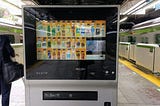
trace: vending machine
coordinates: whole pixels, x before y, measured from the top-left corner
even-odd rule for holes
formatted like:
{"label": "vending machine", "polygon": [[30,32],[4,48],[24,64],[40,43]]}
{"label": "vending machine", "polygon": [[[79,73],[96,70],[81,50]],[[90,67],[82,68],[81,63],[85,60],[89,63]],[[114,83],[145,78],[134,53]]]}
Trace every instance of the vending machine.
{"label": "vending machine", "polygon": [[25,82],[26,102],[26,106],[117,106],[117,53],[119,20],[119,6],[100,5],[100,6],[93,5],[79,6],[81,5],[63,6],[55,6],[27,6],[23,7],[23,19],[24,23],[23,27],[24,31],[24,42],[25,50],[24,48],[25,62],[24,60],[25,68]]}

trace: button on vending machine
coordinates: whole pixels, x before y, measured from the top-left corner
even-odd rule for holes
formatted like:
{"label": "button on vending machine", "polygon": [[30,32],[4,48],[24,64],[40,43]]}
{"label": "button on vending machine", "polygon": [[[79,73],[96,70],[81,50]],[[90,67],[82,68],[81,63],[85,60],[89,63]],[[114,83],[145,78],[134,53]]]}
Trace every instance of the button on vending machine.
{"label": "button on vending machine", "polygon": [[117,50],[118,46],[119,24],[119,6],[106,5],[80,6],[82,5],[70,6],[27,6],[23,7],[23,18],[24,46],[25,44],[24,54],[25,62],[24,60],[25,68],[25,82],[26,106],[117,106],[117,60],[118,62],[117,56],[118,52]]}

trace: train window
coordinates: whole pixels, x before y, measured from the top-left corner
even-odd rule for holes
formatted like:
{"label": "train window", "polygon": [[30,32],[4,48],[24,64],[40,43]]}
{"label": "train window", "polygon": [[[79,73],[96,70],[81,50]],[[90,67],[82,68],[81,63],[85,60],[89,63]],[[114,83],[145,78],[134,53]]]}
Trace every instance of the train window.
{"label": "train window", "polygon": [[145,43],[149,44],[148,43],[148,37],[145,37],[144,39]]}
{"label": "train window", "polygon": [[144,41],[144,37],[141,38],[141,43],[146,43]]}
{"label": "train window", "polygon": [[155,36],[155,40],[156,44],[160,44],[160,34],[156,34]]}

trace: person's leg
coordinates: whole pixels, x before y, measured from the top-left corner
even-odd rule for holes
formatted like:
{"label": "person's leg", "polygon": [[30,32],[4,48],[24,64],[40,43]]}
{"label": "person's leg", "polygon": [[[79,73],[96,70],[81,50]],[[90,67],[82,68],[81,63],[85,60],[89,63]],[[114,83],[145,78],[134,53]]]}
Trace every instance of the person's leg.
{"label": "person's leg", "polygon": [[12,84],[6,84],[2,78],[1,80],[1,85],[2,99],[2,106],[9,106],[10,95],[11,85]]}

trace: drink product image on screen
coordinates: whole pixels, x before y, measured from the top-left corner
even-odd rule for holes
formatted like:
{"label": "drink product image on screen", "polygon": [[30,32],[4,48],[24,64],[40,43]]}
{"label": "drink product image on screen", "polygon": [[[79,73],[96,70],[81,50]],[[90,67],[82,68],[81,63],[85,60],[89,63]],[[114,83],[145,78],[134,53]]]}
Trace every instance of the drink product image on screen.
{"label": "drink product image on screen", "polygon": [[106,36],[106,21],[102,20],[55,20],[49,21],[45,20],[41,20],[36,22],[36,38],[37,56],[37,60],[105,60],[106,46],[106,42],[104,39]]}

